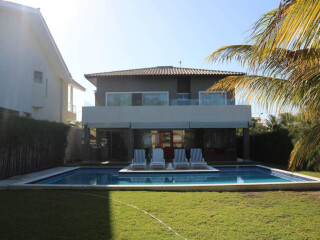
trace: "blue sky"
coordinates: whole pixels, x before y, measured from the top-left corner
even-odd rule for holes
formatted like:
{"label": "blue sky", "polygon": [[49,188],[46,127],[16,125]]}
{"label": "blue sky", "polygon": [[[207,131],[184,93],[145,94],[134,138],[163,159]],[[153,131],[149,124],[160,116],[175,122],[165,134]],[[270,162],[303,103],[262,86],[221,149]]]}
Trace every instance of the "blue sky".
{"label": "blue sky", "polygon": [[[251,26],[262,14],[278,6],[280,0],[130,0],[14,0],[12,1],[33,7],[40,8],[54,38],[69,69],[75,80],[87,88],[85,93],[76,91],[74,96],[79,120],[81,119],[81,106],[88,105],[94,105],[94,93],[95,87],[84,78],[83,74],[88,73],[166,65],[179,66],[179,61],[182,60],[182,67],[199,68],[223,70],[246,71],[242,67],[235,63],[227,65],[207,64],[204,59],[213,51],[222,46],[242,43],[246,37]],[[252,110],[254,117],[265,111],[254,106]]]}

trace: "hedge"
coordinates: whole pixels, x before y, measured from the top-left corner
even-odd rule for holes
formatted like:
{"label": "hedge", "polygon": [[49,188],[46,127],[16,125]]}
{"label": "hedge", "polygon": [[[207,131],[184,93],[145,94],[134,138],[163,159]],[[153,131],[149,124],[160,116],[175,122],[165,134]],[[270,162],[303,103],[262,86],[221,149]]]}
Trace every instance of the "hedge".
{"label": "hedge", "polygon": [[11,176],[33,172],[58,166],[63,164],[65,150],[67,143],[67,134],[70,126],[60,123],[30,119],[4,114],[0,114],[0,179],[6,178]]}
{"label": "hedge", "polygon": [[[289,132],[285,129],[280,129],[280,130],[258,134],[250,135],[250,159],[256,161],[269,163],[273,163],[283,165],[288,165],[290,154],[293,148],[291,137],[289,136]],[[243,137],[237,137],[237,151],[238,157],[243,157]]]}

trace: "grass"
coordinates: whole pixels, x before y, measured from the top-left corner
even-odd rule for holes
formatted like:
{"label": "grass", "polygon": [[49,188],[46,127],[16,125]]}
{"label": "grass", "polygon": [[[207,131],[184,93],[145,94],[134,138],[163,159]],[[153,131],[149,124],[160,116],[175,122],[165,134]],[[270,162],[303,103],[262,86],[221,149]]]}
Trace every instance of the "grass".
{"label": "grass", "polygon": [[305,171],[296,171],[297,173],[306,175],[314,177],[320,178],[320,172]]}
{"label": "grass", "polygon": [[[296,192],[284,191],[239,193],[195,192],[168,192],[96,191],[84,192],[79,191],[75,193],[88,193],[118,200],[132,204],[154,215],[166,223],[180,234],[189,239],[319,239],[320,233],[320,192]],[[158,222],[140,211],[117,202],[91,196],[77,194],[67,191],[0,191],[0,239],[131,239],[180,239]]]}

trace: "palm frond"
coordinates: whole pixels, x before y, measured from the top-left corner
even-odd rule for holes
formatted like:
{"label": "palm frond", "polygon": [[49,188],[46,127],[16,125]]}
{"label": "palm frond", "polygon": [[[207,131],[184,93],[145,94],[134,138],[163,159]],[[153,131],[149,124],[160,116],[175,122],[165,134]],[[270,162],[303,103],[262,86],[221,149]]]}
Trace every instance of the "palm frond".
{"label": "palm frond", "polygon": [[254,45],[233,45],[229,46],[222,47],[215,51],[205,59],[208,62],[229,63],[233,60],[239,62],[242,66],[246,66],[248,68],[248,72],[255,74],[259,72],[263,75],[268,76],[276,76],[282,78],[288,78],[290,73],[295,70],[301,70],[301,68],[297,69],[298,65],[299,66],[306,70],[306,66],[307,67],[319,66],[320,62],[320,49],[303,49],[295,51],[284,49],[276,49],[272,51],[271,50],[261,58],[255,58],[255,52],[258,51],[257,47]]}
{"label": "palm frond", "polygon": [[296,143],[290,157],[289,168],[289,169],[293,170],[298,168],[303,166],[302,165],[307,157],[315,153],[315,152],[319,152],[320,144],[320,124],[318,124],[313,127],[306,136]]}
{"label": "palm frond", "polygon": [[[213,52],[213,53],[205,59],[210,62],[223,62],[228,63],[234,60],[246,67],[249,75],[243,76],[231,76],[221,80],[209,89],[209,91],[218,90],[233,91],[235,97],[235,89],[237,90],[237,94],[241,99],[245,98],[248,102],[257,104],[268,109],[274,109],[279,112],[285,109],[297,109],[304,115],[306,120],[311,120],[317,123],[320,122],[320,6],[320,0],[281,0],[279,7],[263,15],[252,27],[252,33],[243,45],[225,46]],[[290,166],[293,168],[298,166],[305,160],[305,148],[311,151],[310,147],[305,145],[314,141],[312,146],[319,146],[320,132],[320,127],[316,127],[307,136],[297,143],[291,157]]]}
{"label": "palm frond", "polygon": [[263,48],[273,50],[277,48],[296,50],[303,48],[319,48],[319,32],[320,2],[315,0],[289,0],[287,1],[282,1],[277,9],[275,9],[262,16],[255,24],[252,29],[252,34],[249,41],[253,40],[255,44],[261,48],[258,54],[261,54]]}
{"label": "palm frond", "polygon": [[242,76],[230,76],[220,80],[214,85],[207,90],[212,91],[220,90],[233,92],[233,97],[234,99],[236,94],[240,99],[246,99],[247,102],[255,104],[265,108],[269,110],[273,109],[280,112],[285,109],[301,108],[303,107],[301,103],[299,98],[294,98],[297,93],[293,93],[294,89],[291,85],[292,82],[277,78],[266,77],[257,75],[244,75]]}

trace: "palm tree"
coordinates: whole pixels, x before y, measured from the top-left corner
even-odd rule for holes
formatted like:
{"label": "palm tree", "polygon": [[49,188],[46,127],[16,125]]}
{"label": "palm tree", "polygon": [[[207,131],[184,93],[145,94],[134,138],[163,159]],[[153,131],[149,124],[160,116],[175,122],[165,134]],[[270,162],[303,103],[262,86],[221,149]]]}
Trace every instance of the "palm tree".
{"label": "palm tree", "polygon": [[297,122],[301,122],[299,121],[298,120],[298,116],[295,116],[290,113],[281,113],[279,116],[279,123],[282,128],[290,128],[295,127],[296,123]]}
{"label": "palm tree", "polygon": [[297,109],[304,114],[306,120],[312,120],[317,124],[299,141],[295,145],[290,157],[289,166],[292,170],[301,166],[311,152],[318,151],[320,144],[320,63],[320,0],[281,0],[279,7],[265,14],[253,25],[252,33],[243,45],[225,46],[213,52],[206,60],[214,62],[229,62],[234,59],[247,68],[247,75],[226,77],[213,86],[208,90],[232,90],[237,89],[237,93],[241,99],[244,98],[248,101],[270,109],[274,109],[279,113],[285,110]]}
{"label": "palm tree", "polygon": [[267,129],[271,132],[276,131],[280,129],[280,125],[278,120],[277,117],[273,115],[269,115],[267,119],[266,120],[266,125]]}

